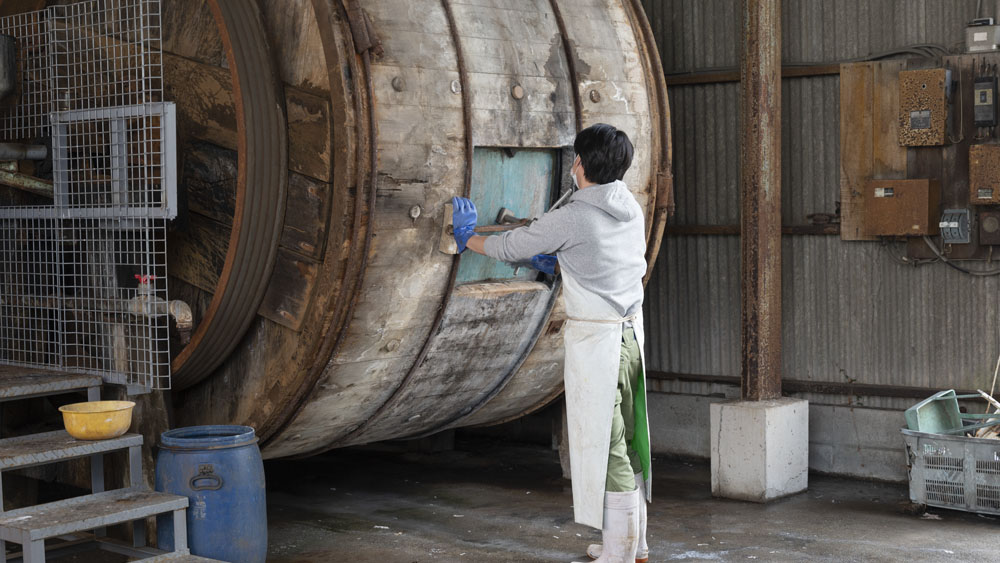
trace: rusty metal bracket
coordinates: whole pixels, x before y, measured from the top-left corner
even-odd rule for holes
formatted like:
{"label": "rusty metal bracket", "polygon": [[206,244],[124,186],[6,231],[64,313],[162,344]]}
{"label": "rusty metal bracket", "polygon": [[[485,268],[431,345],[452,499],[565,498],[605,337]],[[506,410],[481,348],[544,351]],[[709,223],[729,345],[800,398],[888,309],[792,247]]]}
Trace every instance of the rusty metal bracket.
{"label": "rusty metal bracket", "polygon": [[356,53],[360,55],[368,50],[377,56],[382,56],[384,52],[381,41],[376,34],[370,18],[360,5],[358,0],[347,0],[346,5],[346,11]]}

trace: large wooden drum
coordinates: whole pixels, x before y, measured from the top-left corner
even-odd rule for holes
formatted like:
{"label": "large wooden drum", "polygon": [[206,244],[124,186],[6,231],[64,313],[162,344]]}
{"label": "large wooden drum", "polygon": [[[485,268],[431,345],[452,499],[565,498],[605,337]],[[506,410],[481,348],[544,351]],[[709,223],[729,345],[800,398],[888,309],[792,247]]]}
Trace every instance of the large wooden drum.
{"label": "large wooden drum", "polygon": [[[562,314],[558,281],[471,255],[453,256],[438,251],[445,205],[455,195],[471,196],[480,207],[481,224],[491,224],[501,206],[521,217],[538,217],[564,192],[575,132],[591,123],[607,122],[627,131],[636,146],[636,159],[625,180],[647,212],[648,256],[655,257],[670,201],[669,122],[666,89],[652,36],[638,0],[162,0],[165,98],[177,103],[181,210],[169,237],[169,292],[192,305],[196,325],[188,343],[174,343],[173,394],[176,425],[240,424],[256,428],[265,458],[312,454],[337,447],[394,438],[416,437],[455,427],[496,423],[520,416],[551,402],[562,391]],[[5,4],[5,10],[34,8],[19,0]]]}

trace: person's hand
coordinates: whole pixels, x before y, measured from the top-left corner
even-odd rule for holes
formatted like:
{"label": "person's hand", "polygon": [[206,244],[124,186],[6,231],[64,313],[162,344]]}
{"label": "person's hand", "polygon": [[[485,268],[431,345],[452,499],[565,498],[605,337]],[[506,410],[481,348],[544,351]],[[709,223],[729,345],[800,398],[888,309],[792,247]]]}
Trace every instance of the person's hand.
{"label": "person's hand", "polygon": [[557,267],[558,263],[557,257],[553,255],[539,254],[532,257],[530,261],[533,268],[549,275],[555,275],[555,268]]}
{"label": "person's hand", "polygon": [[477,222],[477,213],[475,205],[470,199],[461,197],[453,197],[452,201],[453,209],[453,235],[457,244],[459,253],[463,252],[466,248],[468,240],[475,234],[474,230]]}

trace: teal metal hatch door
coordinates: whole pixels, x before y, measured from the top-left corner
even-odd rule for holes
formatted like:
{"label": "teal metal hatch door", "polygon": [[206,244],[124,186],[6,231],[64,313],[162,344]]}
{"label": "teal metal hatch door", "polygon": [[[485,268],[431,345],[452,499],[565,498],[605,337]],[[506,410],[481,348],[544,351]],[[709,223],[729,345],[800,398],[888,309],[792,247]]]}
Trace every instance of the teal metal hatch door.
{"label": "teal metal hatch door", "polygon": [[[547,210],[552,200],[553,187],[557,184],[558,150],[484,147],[477,147],[474,152],[470,197],[477,207],[478,219],[477,226],[493,225],[501,208],[505,207],[519,218],[538,218]],[[534,280],[538,273],[530,268],[521,268],[516,275],[513,267],[493,259],[469,251],[462,253],[456,279],[457,283],[470,283],[483,281]]]}

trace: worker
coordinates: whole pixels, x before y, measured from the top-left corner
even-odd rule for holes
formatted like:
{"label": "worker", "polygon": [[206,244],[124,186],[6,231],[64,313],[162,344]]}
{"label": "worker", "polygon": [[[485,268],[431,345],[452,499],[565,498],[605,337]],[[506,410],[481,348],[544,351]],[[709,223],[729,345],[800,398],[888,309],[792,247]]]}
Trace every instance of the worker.
{"label": "worker", "polygon": [[546,214],[528,225],[491,237],[475,235],[477,214],[474,203],[465,198],[453,198],[453,232],[459,251],[470,250],[509,263],[527,263],[551,275],[560,270],[567,321],[564,334],[565,356],[564,378],[575,521],[602,530],[603,544],[588,547],[588,555],[602,563],[626,563],[649,560],[646,539],[646,504],[650,499],[650,460],[643,359],[642,280],[646,270],[644,212],[622,180],[632,161],[634,148],[626,133],[606,124],[596,124],[580,131],[574,142],[575,158],[569,173],[577,189],[565,205]]}

